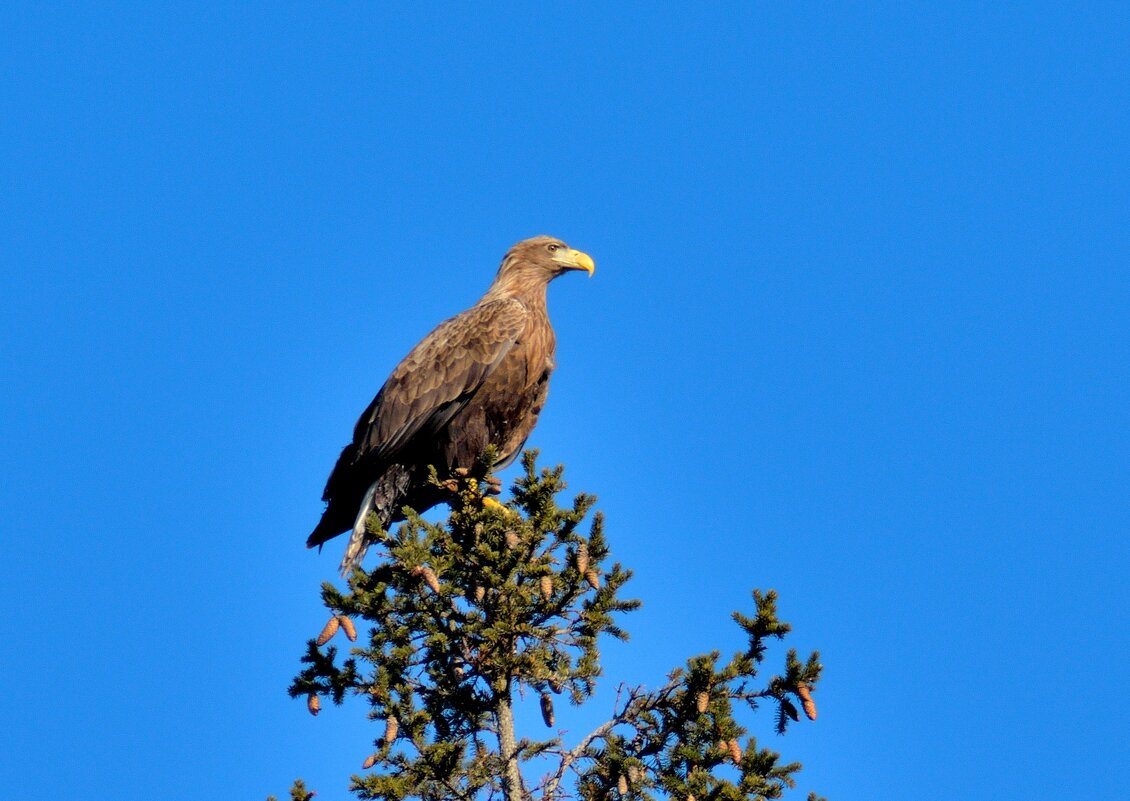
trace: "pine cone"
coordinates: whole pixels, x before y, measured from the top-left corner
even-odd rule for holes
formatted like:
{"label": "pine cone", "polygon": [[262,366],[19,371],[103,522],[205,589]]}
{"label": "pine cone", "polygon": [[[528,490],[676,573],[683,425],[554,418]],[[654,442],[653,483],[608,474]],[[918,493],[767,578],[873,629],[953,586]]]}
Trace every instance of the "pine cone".
{"label": "pine cone", "polygon": [[695,701],[696,709],[699,714],[704,714],[707,710],[709,706],[710,694],[706,691],[699,691],[695,697]]}
{"label": "pine cone", "polygon": [[318,636],[315,644],[320,647],[326,644],[337,632],[340,624],[339,617],[335,616],[330,618]]}
{"label": "pine cone", "polygon": [[473,591],[473,596],[476,603],[481,603],[485,596],[485,588],[481,585],[476,585]]}
{"label": "pine cone", "polygon": [[540,696],[540,707],[544,723],[548,727],[554,727],[555,719],[552,697],[548,694],[543,692]]}
{"label": "pine cone", "polygon": [[617,790],[622,796],[627,794],[628,790],[628,781],[625,775],[619,774],[617,781]]}
{"label": "pine cone", "polygon": [[548,684],[551,690],[556,694],[561,694],[563,687],[560,681],[555,677],[550,677],[548,680]]}
{"label": "pine cone", "polygon": [[342,631],[351,642],[355,642],[357,639],[357,632],[354,624],[350,617],[342,615],[338,617]]}
{"label": "pine cone", "polygon": [[511,550],[516,549],[520,543],[520,539],[517,533],[508,529],[504,535],[506,547]]}
{"label": "pine cone", "polygon": [[743,754],[741,747],[737,739],[731,739],[725,743],[726,748],[734,764],[740,764]]}
{"label": "pine cone", "polygon": [[809,686],[804,684],[799,684],[797,690],[797,695],[800,697],[806,717],[814,722],[817,718],[817,708],[814,701],[811,696],[811,691]]}
{"label": "pine cone", "polygon": [[399,728],[398,719],[394,716],[390,715],[386,720],[386,723],[383,738],[385,747],[391,745],[397,736]]}
{"label": "pine cone", "polygon": [[542,576],[539,580],[539,586],[540,592],[544,600],[548,602],[552,599],[553,593],[553,582],[551,576]]}
{"label": "pine cone", "polygon": [[435,573],[430,567],[424,566],[417,566],[409,570],[411,574],[422,578],[429,588],[434,592],[438,594],[440,591],[440,585],[437,577]]}
{"label": "pine cone", "polygon": [[316,716],[320,711],[320,698],[315,694],[309,694],[307,700],[307,707],[310,714]]}
{"label": "pine cone", "polygon": [[378,759],[378,755],[374,753],[367,757],[362,764],[362,769],[369,769],[373,767],[376,763]]}
{"label": "pine cone", "polygon": [[593,589],[598,590],[600,589],[600,575],[597,570],[590,568],[584,572],[585,579]]}
{"label": "pine cone", "polygon": [[579,573],[583,575],[588,571],[589,565],[589,558],[587,544],[582,542],[577,545],[577,549],[575,557],[575,565]]}

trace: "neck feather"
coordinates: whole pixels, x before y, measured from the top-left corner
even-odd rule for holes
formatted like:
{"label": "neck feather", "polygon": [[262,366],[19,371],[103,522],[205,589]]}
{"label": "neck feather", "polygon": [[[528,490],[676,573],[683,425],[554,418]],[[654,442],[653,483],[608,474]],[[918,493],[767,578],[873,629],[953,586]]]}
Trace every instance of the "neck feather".
{"label": "neck feather", "polygon": [[504,260],[494,281],[482,299],[483,302],[505,298],[515,298],[532,307],[546,307],[546,290],[550,277],[540,270],[523,268],[516,264],[517,256],[508,255]]}

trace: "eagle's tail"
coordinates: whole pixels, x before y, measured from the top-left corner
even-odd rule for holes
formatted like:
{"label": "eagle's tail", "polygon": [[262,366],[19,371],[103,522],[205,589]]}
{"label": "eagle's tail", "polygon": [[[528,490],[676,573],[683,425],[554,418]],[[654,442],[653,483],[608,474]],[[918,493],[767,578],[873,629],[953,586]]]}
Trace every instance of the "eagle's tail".
{"label": "eagle's tail", "polygon": [[341,575],[345,577],[349,575],[355,565],[359,565],[363,559],[369,546],[374,540],[366,525],[370,513],[376,513],[379,527],[386,530],[392,522],[403,518],[399,511],[406,497],[411,480],[411,472],[400,465],[392,465],[366,490],[350,531],[350,537],[340,567]]}
{"label": "eagle's tail", "polygon": [[387,525],[387,513],[378,505],[376,497],[379,481],[373,483],[366,492],[353,525],[340,567],[341,576],[347,577],[355,565],[360,564],[364,557],[371,540],[366,527],[366,521],[370,513],[376,511],[381,519],[382,528]]}

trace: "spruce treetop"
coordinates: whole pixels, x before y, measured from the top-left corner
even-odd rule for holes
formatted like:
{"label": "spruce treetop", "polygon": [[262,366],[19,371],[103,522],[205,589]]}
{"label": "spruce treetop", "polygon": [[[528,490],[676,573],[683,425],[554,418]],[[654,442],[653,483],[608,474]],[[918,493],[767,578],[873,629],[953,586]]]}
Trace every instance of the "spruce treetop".
{"label": "spruce treetop", "polygon": [[[523,468],[504,506],[489,496],[496,489],[485,469],[436,484],[449,493],[451,510],[446,520],[432,524],[411,511],[396,532],[382,531],[374,518],[369,533],[380,549],[380,561],[369,571],[355,567],[344,591],[324,583],[321,597],[332,616],[320,636],[308,642],[303,669],[290,686],[291,697],[305,697],[311,713],[318,714],[323,697],[341,705],[347,696],[365,698],[380,732],[350,787],[360,799],[553,801],[557,799],[676,798],[693,801],[779,798],[792,784],[800,763],[782,763],[778,754],[758,744],[738,721],[739,715],[769,703],[779,734],[803,714],[817,717],[812,694],[822,672],[817,652],[802,660],[790,649],[781,674],[760,676],[768,641],[786,637],[790,627],[778,618],[776,593],[753,591],[753,615],[733,614],[747,644],[725,661],[719,651],[691,658],[657,690],[621,683],[608,720],[572,744],[553,734],[558,702],[582,704],[592,696],[601,673],[599,641],[603,634],[626,641],[620,618],[641,604],[620,594],[632,573],[610,559],[601,513],[591,513],[596,498],[581,493],[566,507],[556,501],[566,486],[562,467],[538,470],[535,451],[524,453]],[[518,736],[512,707],[519,692],[536,697],[549,737]],[[329,642],[359,637],[345,655]]]}

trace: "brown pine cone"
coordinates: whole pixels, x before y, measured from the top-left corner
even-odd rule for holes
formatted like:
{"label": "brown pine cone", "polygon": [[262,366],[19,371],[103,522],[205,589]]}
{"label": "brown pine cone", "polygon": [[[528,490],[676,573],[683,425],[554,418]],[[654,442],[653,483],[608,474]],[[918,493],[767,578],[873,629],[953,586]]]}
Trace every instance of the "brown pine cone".
{"label": "brown pine cone", "polygon": [[315,694],[309,694],[307,700],[307,707],[310,714],[316,716],[320,711],[320,698]]}
{"label": "brown pine cone", "polygon": [[430,567],[424,566],[417,566],[410,570],[411,574],[422,578],[431,590],[438,594],[440,591],[440,585],[437,577],[435,573]]}
{"label": "brown pine cone", "polygon": [[591,568],[586,570],[584,574],[586,580],[593,589],[600,590],[600,573],[596,570]]}
{"label": "brown pine cone", "polygon": [[357,632],[353,621],[347,616],[342,615],[337,618],[340,622],[341,629],[349,640],[354,643],[357,639]]}
{"label": "brown pine cone", "polygon": [[540,592],[544,600],[548,602],[552,599],[553,593],[553,582],[551,576],[542,576],[539,580],[539,586]]}
{"label": "brown pine cone", "polygon": [[797,690],[797,695],[800,697],[806,717],[814,722],[817,718],[817,708],[814,701],[811,696],[811,692],[810,687],[804,684],[799,684]]}
{"label": "brown pine cone", "polygon": [[625,775],[619,774],[617,781],[617,789],[620,795],[626,795],[628,791],[628,781]]}
{"label": "brown pine cone", "polygon": [[587,544],[582,542],[577,545],[577,549],[575,557],[575,565],[579,573],[583,575],[587,573],[589,566],[589,558]]}
{"label": "brown pine cone", "polygon": [[320,647],[326,644],[336,633],[341,623],[336,615],[330,618],[318,636],[315,644]]}
{"label": "brown pine cone", "polygon": [[398,719],[394,716],[391,715],[387,718],[383,738],[385,746],[390,745],[396,739],[399,728]]}
{"label": "brown pine cone", "polygon": [[508,529],[504,535],[506,547],[511,550],[516,549],[520,543],[520,539],[517,533]]}
{"label": "brown pine cone", "polygon": [[485,588],[481,585],[476,585],[473,591],[473,596],[476,603],[481,603],[485,596]]}
{"label": "brown pine cone", "polygon": [[374,753],[367,757],[362,764],[362,769],[368,769],[374,766],[379,757]]}
{"label": "brown pine cone", "polygon": [[699,691],[695,697],[695,701],[696,709],[699,714],[704,714],[707,710],[709,706],[710,694],[705,691]]}
{"label": "brown pine cone", "polygon": [[733,762],[736,764],[740,764],[743,754],[741,747],[737,739],[730,739],[725,745]]}
{"label": "brown pine cone", "polygon": [[555,718],[552,697],[548,694],[543,692],[540,696],[540,707],[544,723],[548,727],[553,727],[555,722]]}

